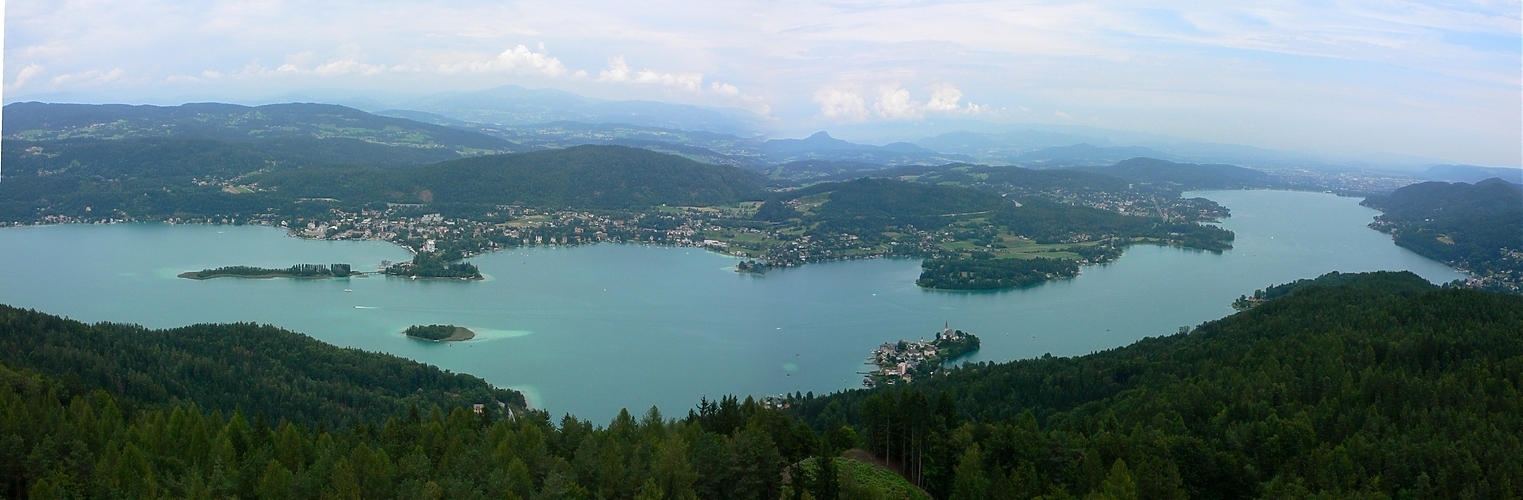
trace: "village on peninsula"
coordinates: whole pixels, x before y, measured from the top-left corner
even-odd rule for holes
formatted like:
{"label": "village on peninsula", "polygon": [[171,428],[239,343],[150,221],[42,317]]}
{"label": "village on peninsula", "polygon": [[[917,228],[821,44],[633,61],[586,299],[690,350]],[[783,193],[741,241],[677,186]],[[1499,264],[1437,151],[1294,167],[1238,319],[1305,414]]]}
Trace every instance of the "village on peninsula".
{"label": "village on peninsula", "polygon": [[863,385],[869,388],[885,385],[893,385],[898,382],[908,383],[914,379],[932,375],[947,362],[975,352],[980,348],[980,341],[978,337],[970,333],[952,329],[948,324],[930,341],[916,341],[900,340],[896,343],[885,343],[873,350],[868,360],[876,369],[865,374]]}

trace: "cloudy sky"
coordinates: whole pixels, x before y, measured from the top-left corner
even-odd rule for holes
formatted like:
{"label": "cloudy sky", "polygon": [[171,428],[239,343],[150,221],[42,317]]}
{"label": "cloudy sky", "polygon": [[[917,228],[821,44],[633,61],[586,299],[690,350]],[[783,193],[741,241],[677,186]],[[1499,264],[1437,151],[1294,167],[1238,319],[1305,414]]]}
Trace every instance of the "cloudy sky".
{"label": "cloudy sky", "polygon": [[1005,123],[1075,124],[1290,150],[1339,154],[1394,153],[1489,165],[1520,165],[1523,147],[1523,15],[1519,0],[1238,2],[860,1],[831,2],[668,0],[632,2],[544,1],[312,1],[12,0],[4,4],[4,99],[172,104],[192,100],[255,102],[300,92],[350,93],[396,102],[438,91],[482,89],[505,84],[563,89],[598,98],[656,100],[747,109],[767,116],[779,131],[825,129],[852,124],[909,123],[959,118]]}

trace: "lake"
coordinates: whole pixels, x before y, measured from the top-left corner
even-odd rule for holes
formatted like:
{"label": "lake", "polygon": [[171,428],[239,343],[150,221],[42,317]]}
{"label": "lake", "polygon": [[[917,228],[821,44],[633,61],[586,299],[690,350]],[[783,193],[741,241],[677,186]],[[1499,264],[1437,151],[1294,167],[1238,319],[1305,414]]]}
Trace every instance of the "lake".
{"label": "lake", "polygon": [[[655,403],[669,416],[683,415],[703,396],[827,392],[859,386],[868,350],[884,342],[930,337],[945,324],[980,335],[984,348],[972,359],[1002,361],[1043,355],[1077,355],[1116,347],[1231,314],[1230,301],[1259,288],[1334,271],[1410,270],[1438,284],[1462,277],[1458,271],[1395,246],[1388,236],[1366,228],[1377,212],[1332,194],[1271,191],[1217,191],[1186,194],[1214,199],[1234,213],[1222,225],[1236,233],[1235,249],[1219,254],[1155,246],[1133,246],[1113,263],[1085,268],[1079,277],[1018,290],[994,292],[923,291],[913,284],[920,270],[918,260],[890,259],[813,264],[756,276],[732,272],[736,259],[695,249],[606,244],[572,248],[528,248],[472,258],[489,280],[475,282],[419,281],[378,276],[338,280],[187,280],[174,277],[181,272],[231,265],[283,267],[299,263],[349,263],[366,271],[383,260],[406,260],[409,252],[385,242],[302,241],[270,227],[143,224],[42,226],[0,229],[0,302],[88,321],[132,322],[158,328],[206,322],[260,322],[304,332],[329,343],[400,355],[524,391],[533,406],[606,423],[622,406],[637,414]],[[435,323],[465,325],[479,333],[474,341],[438,344],[415,341],[400,334],[409,325]]]}

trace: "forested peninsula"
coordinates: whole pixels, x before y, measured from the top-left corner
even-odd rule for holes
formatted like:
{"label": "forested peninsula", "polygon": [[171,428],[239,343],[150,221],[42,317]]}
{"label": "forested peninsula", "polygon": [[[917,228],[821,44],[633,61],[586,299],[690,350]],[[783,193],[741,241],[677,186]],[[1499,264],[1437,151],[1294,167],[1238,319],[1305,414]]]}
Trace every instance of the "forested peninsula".
{"label": "forested peninsula", "polygon": [[1496,177],[1473,184],[1463,183],[1428,182],[1402,187],[1387,195],[1368,197],[1362,204],[1383,211],[1369,227],[1391,234],[1396,244],[1430,258],[1442,261],[1465,271],[1472,276],[1467,285],[1477,288],[1523,294],[1523,186]]}
{"label": "forested peninsula", "polygon": [[[199,325],[169,331],[110,324],[88,325],[32,311],[0,306],[0,440],[0,490],[12,497],[557,498],[794,498],[794,490],[814,498],[877,498],[922,487],[932,498],[1260,498],[1264,497],[1507,498],[1523,483],[1523,337],[1523,296],[1436,287],[1409,273],[1388,273],[1305,284],[1243,312],[1182,332],[1084,356],[970,364],[889,388],[847,391],[820,397],[795,393],[770,405],[730,396],[701,400],[686,413],[622,412],[606,425],[524,409],[517,393],[399,358],[328,346],[300,334],[256,325]],[[885,463],[898,475],[881,475],[855,458]]]}

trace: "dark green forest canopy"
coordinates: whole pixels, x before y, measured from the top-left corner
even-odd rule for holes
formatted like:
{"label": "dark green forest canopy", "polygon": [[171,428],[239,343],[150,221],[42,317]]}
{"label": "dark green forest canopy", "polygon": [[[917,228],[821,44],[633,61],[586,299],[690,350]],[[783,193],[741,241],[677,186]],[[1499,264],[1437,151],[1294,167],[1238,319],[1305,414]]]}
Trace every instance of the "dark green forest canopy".
{"label": "dark green forest canopy", "polygon": [[[1202,325],[1190,333],[1142,340],[1130,346],[1072,358],[1050,357],[1004,363],[974,363],[902,389],[850,391],[805,402],[795,410],[800,417],[826,429],[835,421],[852,423],[878,448],[923,462],[929,490],[942,498],[962,484],[1024,492],[1016,499],[1055,490],[1088,491],[1114,474],[1115,463],[1124,461],[1141,497],[1248,498],[1263,496],[1301,497],[1315,492],[1339,497],[1379,492],[1394,497],[1505,498],[1523,479],[1523,297],[1436,287],[1405,271],[1357,278],[1358,286],[1305,286],[1260,307]],[[955,418],[968,423],[941,431],[919,425]],[[918,455],[900,450],[916,443],[924,445]],[[920,408],[919,415],[889,409]],[[914,432],[931,434],[916,442]]]}
{"label": "dark green forest canopy", "polygon": [[400,357],[332,346],[302,334],[269,326],[249,324],[205,324],[165,330],[106,323],[91,325],[29,310],[0,305],[0,362],[12,367],[31,369],[59,380],[74,395],[100,387],[133,402],[152,405],[191,400],[202,408],[230,413],[236,410],[307,424],[346,425],[362,418],[375,419],[399,414],[412,405],[454,407],[499,402],[521,407],[526,403],[519,392],[494,387],[474,376],[449,372]]}
{"label": "dark green forest canopy", "polygon": [[1406,186],[1384,196],[1370,196],[1362,204],[1383,211],[1372,227],[1392,234],[1397,244],[1428,257],[1459,265],[1474,273],[1504,275],[1515,286],[1523,281],[1523,228],[1523,186],[1494,178],[1473,184],[1461,183],[1427,182]]}
{"label": "dark green forest canopy", "polygon": [[1402,292],[1413,293],[1426,291],[1432,288],[1431,284],[1424,280],[1410,280],[1402,272],[1382,271],[1360,273],[1342,273],[1334,271],[1316,278],[1297,280],[1293,282],[1272,286],[1255,291],[1250,298],[1246,295],[1241,297],[1233,305],[1241,310],[1262,302],[1286,296],[1293,292],[1307,288],[1336,286],[1371,289],[1389,292]]}

